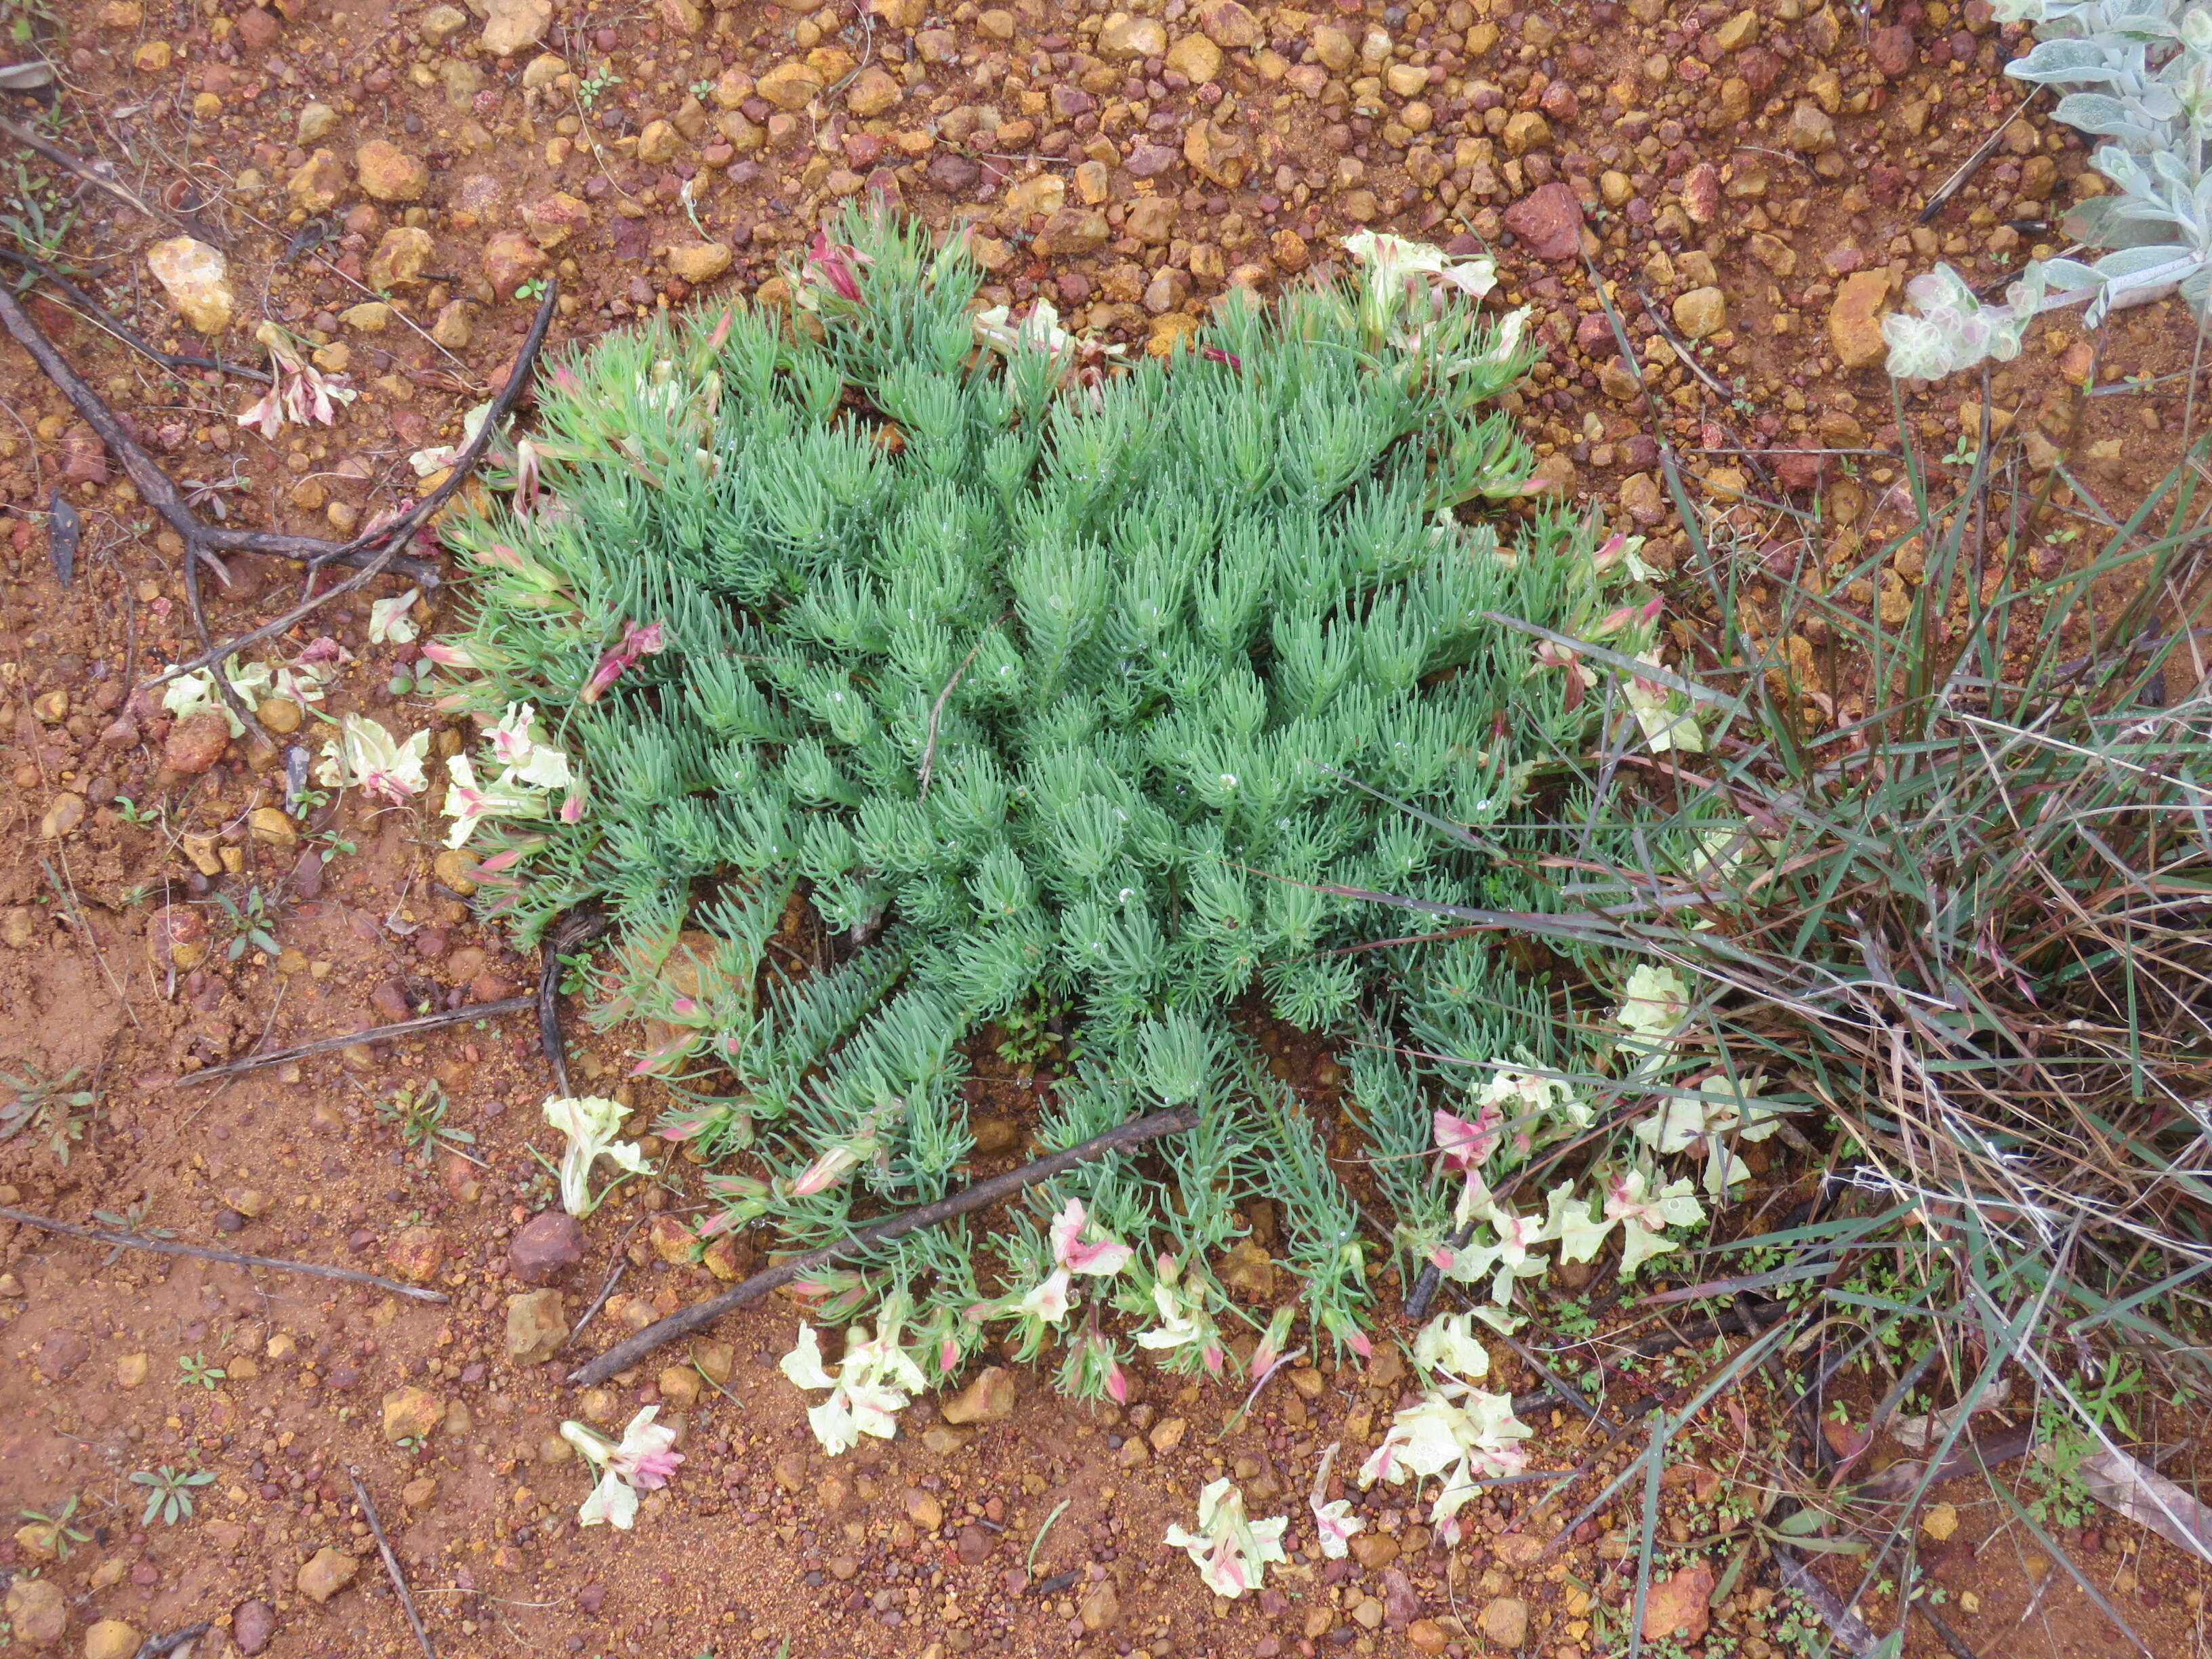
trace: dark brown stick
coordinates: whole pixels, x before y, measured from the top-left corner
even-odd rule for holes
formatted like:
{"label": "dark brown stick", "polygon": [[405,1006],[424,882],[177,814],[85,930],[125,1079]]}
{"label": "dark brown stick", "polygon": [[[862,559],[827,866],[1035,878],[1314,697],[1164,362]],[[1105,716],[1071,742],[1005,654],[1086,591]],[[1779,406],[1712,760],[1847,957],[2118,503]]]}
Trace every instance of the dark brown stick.
{"label": "dark brown stick", "polygon": [[0,131],[85,182],[106,191],[147,218],[159,222],[167,216],[158,212],[118,183],[103,176],[89,164],[64,150],[12,120],[0,118]]}
{"label": "dark brown stick", "polygon": [[317,544],[318,550],[299,556],[313,569],[335,562],[360,565],[356,574],[332,588],[306,599],[283,615],[220,646],[210,646],[201,655],[148,683],[149,687],[225,659],[249,646],[284,631],[322,605],[364,585],[384,569],[410,566],[430,574],[415,579],[434,587],[441,580],[434,567],[398,557],[398,550],[464,485],[511,411],[529,380],[554,314],[558,283],[549,280],[547,290],[511,374],[476,434],[458,457],[443,483],[405,514],[346,544]]}
{"label": "dark brown stick", "polygon": [[14,263],[64,295],[91,321],[146,357],[173,373],[185,370],[213,371],[270,385],[274,378],[269,372],[246,365],[160,350],[64,276],[36,259],[12,247],[0,246],[0,258]]}
{"label": "dark brown stick", "polygon": [[1194,1127],[1198,1118],[1196,1108],[1186,1106],[1130,1120],[1084,1142],[977,1183],[945,1200],[865,1225],[843,1240],[788,1259],[757,1273],[732,1288],[676,1313],[620,1343],[568,1376],[571,1384],[595,1385],[635,1364],[665,1344],[683,1337],[843,1255],[945,1221],[1010,1197],[1047,1179],[1100,1157]]}
{"label": "dark brown stick", "polygon": [[173,1255],[287,1272],[370,1285],[416,1299],[443,1304],[451,1300],[446,1293],[401,1283],[359,1270],[249,1255],[82,1225],[0,1206],[0,1219],[117,1246]]}
{"label": "dark brown stick", "polygon": [[536,1000],[541,1050],[562,1097],[573,1095],[558,1009],[559,981],[567,956],[607,931],[611,922],[603,912],[580,907],[566,913],[548,929],[541,947],[541,969]]}
{"label": "dark brown stick", "polygon": [[284,1049],[246,1056],[238,1060],[181,1076],[167,1086],[183,1088],[226,1079],[271,1065],[350,1046],[356,1043],[388,1041],[481,1019],[520,1012],[535,1006],[535,998],[516,997],[489,1003],[475,1004],[398,1023],[313,1041]]}
{"label": "dark brown stick", "polygon": [[390,1579],[415,1635],[428,1659],[437,1659],[435,1650],[421,1619],[367,1489],[357,1469],[349,1468],[349,1473],[356,1498]]}
{"label": "dark brown stick", "polygon": [[[319,556],[354,565],[366,564],[368,556],[346,545],[279,533],[208,526],[197,517],[179,490],[124,428],[105,404],[46,337],[5,283],[0,284],[0,322],[59,389],[121,465],[140,494],[191,546],[218,551],[246,551],[309,561]],[[422,560],[393,560],[390,567],[433,586],[441,579],[436,567]]]}

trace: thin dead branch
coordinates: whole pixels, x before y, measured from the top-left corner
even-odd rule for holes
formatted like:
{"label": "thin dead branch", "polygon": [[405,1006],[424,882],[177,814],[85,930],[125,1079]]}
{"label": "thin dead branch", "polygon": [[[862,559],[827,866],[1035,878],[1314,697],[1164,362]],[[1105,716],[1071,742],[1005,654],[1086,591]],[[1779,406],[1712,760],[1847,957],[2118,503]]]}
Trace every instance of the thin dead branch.
{"label": "thin dead branch", "polygon": [[443,1304],[452,1299],[443,1292],[402,1283],[359,1270],[250,1255],[75,1224],[8,1206],[0,1206],[0,1218],[46,1231],[120,1247],[172,1255],[284,1272],[366,1285],[416,1299]]}
{"label": "thin dead branch", "polygon": [[938,1202],[865,1225],[843,1240],[786,1260],[757,1273],[730,1290],[683,1310],[620,1343],[570,1375],[569,1382],[592,1386],[630,1367],[656,1350],[842,1257],[1003,1200],[1037,1183],[1103,1156],[1193,1127],[1198,1120],[1195,1108],[1183,1107],[1130,1120],[1087,1140],[975,1185]]}
{"label": "thin dead branch", "polygon": [[275,1064],[364,1043],[380,1042],[533,1008],[537,1000],[531,997],[515,997],[489,1003],[471,1005],[394,1024],[316,1040],[280,1050],[249,1055],[234,1061],[180,1076],[167,1086],[173,1088],[191,1087],[228,1079]]}
{"label": "thin dead branch", "polygon": [[437,1659],[436,1652],[411,1596],[410,1590],[366,1486],[357,1469],[349,1468],[349,1473],[356,1498],[391,1582],[414,1634],[427,1659]]}

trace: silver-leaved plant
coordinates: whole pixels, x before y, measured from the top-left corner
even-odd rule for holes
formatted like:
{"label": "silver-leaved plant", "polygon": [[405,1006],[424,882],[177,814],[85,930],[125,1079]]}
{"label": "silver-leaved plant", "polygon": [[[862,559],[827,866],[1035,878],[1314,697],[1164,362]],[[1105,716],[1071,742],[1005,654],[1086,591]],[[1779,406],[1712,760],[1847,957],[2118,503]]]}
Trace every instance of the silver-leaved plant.
{"label": "silver-leaved plant", "polygon": [[2093,326],[2110,310],[2146,303],[2179,291],[2202,323],[2212,305],[2212,177],[2205,168],[2206,139],[2212,132],[2212,7],[2175,0],[1996,0],[1997,20],[2034,23],[2039,43],[2006,69],[2016,79],[2065,88],[2055,111],[2060,121],[2104,138],[2091,162],[2114,188],[2074,208],[2067,228],[2081,244],[2110,250],[2091,263],[2064,257],[2033,263],[2002,306],[1984,306],[1948,265],[1907,289],[1921,314],[1887,319],[1890,373],[1901,377],[1931,378],[2015,353],[2027,322],[2039,311],[2087,301]]}

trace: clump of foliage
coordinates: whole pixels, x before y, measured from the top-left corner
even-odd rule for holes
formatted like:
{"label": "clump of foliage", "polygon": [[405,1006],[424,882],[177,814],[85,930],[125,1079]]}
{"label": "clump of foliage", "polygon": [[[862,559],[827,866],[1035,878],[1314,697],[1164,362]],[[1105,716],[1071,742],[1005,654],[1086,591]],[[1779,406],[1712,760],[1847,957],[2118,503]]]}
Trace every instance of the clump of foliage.
{"label": "clump of foliage", "polygon": [[[1283,1204],[1282,1255],[1316,1335],[1364,1348],[1373,1231],[1329,1164],[1330,1149],[1236,1022],[1242,1010],[1334,1033],[1410,1030],[1454,1096],[1516,1073],[1504,1164],[1586,1120],[1562,1079],[1592,1066],[1555,1018],[1557,993],[1468,939],[1389,951],[1377,889],[1455,906],[1551,908],[1551,887],[1508,851],[1532,779],[1620,704],[1592,665],[1498,620],[1525,617],[1653,665],[1657,611],[1631,550],[1540,511],[1504,536],[1472,510],[1516,492],[1530,461],[1493,400],[1526,369],[1518,313],[1495,325],[1475,308],[1489,269],[1376,238],[1368,279],[1227,306],[1197,349],[1116,366],[1037,312],[975,313],[980,276],[959,247],[860,220],[792,272],[799,309],[667,323],[605,343],[552,374],[532,489],[451,533],[476,574],[471,623],[426,653],[464,674],[447,702],[562,759],[567,793],[482,786],[457,763],[447,808],[487,850],[485,890],[525,943],[572,904],[602,900],[617,918],[595,1018],[646,1020],[652,1044],[639,1065],[696,1100],[663,1127],[722,1161],[723,1226],[768,1217],[795,1248],[843,1237],[857,1209],[928,1202],[963,1179],[963,1040],[1058,1008],[1080,1043],[1038,1130],[1047,1146],[1070,1145],[1158,1104],[1196,1104],[1200,1127],[1160,1148],[1164,1182],[1113,1156],[1052,1182],[988,1241],[957,1226],[911,1236],[808,1286],[826,1322],[902,1297],[911,1336],[942,1376],[1004,1320],[1024,1355],[1065,1338],[1065,1386],[1113,1392],[1121,1351],[1097,1322],[1101,1303],[1160,1323],[1139,1339],[1166,1363],[1218,1364],[1214,1322],[1233,1314],[1207,1263],[1239,1232],[1231,1206],[1257,1192]],[[1417,1261],[1455,1226],[1449,1194],[1420,1195],[1433,1129],[1423,1071],[1374,1109],[1368,1137],[1409,1198],[1398,1242]],[[769,951],[802,893],[830,937],[811,972]],[[1670,691],[1644,681],[1637,713],[1668,730]],[[1504,1124],[1503,1096],[1468,1115]]]}
{"label": "clump of foliage", "polygon": [[2063,88],[2056,118],[2104,139],[2091,159],[2113,191],[2078,204],[2067,216],[2067,233],[2079,243],[2110,251],[2091,263],[2068,258],[2032,261],[2000,305],[1985,306],[1948,264],[1908,286],[1919,316],[1899,313],[1884,321],[1893,375],[1933,379],[1983,362],[2014,357],[2027,325],[2039,311],[2087,301],[2092,326],[2110,309],[2141,304],[2178,291],[2201,323],[2212,313],[2212,200],[2208,200],[2204,149],[2212,129],[2212,12],[2189,0],[1996,0],[1997,21],[2033,24],[2039,44],[2005,67],[2014,79]]}

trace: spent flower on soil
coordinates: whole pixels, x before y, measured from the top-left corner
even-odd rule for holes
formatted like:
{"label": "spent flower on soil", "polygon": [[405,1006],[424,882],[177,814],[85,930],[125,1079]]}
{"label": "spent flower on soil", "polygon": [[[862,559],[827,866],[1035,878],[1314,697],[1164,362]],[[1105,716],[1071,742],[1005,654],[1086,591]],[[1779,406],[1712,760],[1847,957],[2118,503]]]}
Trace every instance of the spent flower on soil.
{"label": "spent flower on soil", "polygon": [[1164,1535],[1166,1544],[1186,1550],[1206,1585],[1218,1595],[1233,1598],[1263,1586],[1266,1565],[1289,1560],[1279,1540],[1289,1522],[1284,1516],[1255,1522],[1247,1519],[1243,1492],[1231,1480],[1224,1477],[1208,1485],[1200,1495],[1196,1533],[1174,1524]]}
{"label": "spent flower on soil", "polygon": [[854,1446],[862,1434],[888,1440],[896,1435],[897,1416],[913,1395],[928,1385],[925,1373],[901,1346],[900,1334],[908,1310],[905,1297],[896,1291],[880,1306],[875,1336],[864,1323],[848,1327],[844,1355],[834,1375],[824,1364],[814,1327],[802,1322],[795,1347],[779,1362],[785,1376],[801,1388],[830,1389],[830,1398],[808,1409],[808,1424],[826,1452],[836,1456]]}
{"label": "spent flower on soil", "polygon": [[599,1157],[608,1158],[629,1175],[645,1175],[649,1168],[638,1146],[620,1138],[621,1128],[629,1114],[618,1102],[602,1097],[548,1097],[543,1109],[546,1121],[568,1139],[557,1168],[562,1201],[568,1212],[580,1218],[590,1215],[621,1178],[595,1195],[590,1188],[590,1170]]}
{"label": "spent flower on soil", "polygon": [[1671,1046],[1688,1016],[1691,988],[1682,976],[1671,969],[1641,963],[1630,972],[1621,1006],[1613,1012],[1613,1021],[1629,1035],[1616,1045],[1626,1054],[1647,1057]]}
{"label": "spent flower on soil", "polygon": [[664,1488],[685,1456],[673,1450],[677,1430],[657,1423],[658,1406],[643,1407],[629,1421],[618,1443],[582,1422],[565,1419],[559,1429],[562,1437],[600,1471],[600,1479],[578,1511],[579,1525],[610,1524],[623,1531],[632,1528],[639,1505],[639,1492]]}
{"label": "spent flower on soil", "polygon": [[1486,1376],[1489,1365],[1489,1352],[1474,1331],[1474,1316],[1470,1311],[1436,1316],[1416,1335],[1412,1355],[1425,1374],[1440,1370],[1462,1381]]}
{"label": "spent flower on soil", "polygon": [[1571,1181],[1553,1188],[1547,1194],[1548,1212],[1545,1228],[1547,1234],[1559,1243],[1559,1258],[1565,1262],[1584,1262],[1594,1260],[1615,1223],[1612,1216],[1594,1216],[1592,1198],[1577,1195]]}
{"label": "spent flower on soil", "polygon": [[1521,1442],[1533,1431],[1513,1415],[1510,1397],[1449,1382],[1427,1389],[1416,1404],[1396,1412],[1383,1440],[1360,1470],[1363,1490],[1378,1480],[1393,1484],[1439,1477],[1441,1484],[1431,1507],[1431,1521],[1445,1543],[1457,1543],[1460,1534],[1459,1510],[1477,1495],[1479,1480],[1519,1474],[1527,1462]]}
{"label": "spent flower on soil", "polygon": [[1318,1467],[1309,1501],[1323,1558],[1339,1560],[1349,1553],[1349,1539],[1367,1526],[1364,1519],[1352,1516],[1349,1500],[1324,1501],[1331,1469],[1342,1444],[1334,1441],[1325,1449]]}
{"label": "spent flower on soil", "polygon": [[429,732],[417,732],[403,743],[379,721],[368,716],[348,714],[338,716],[338,735],[325,743],[316,772],[317,781],[327,787],[361,788],[399,805],[427,787],[422,765],[428,752]]}
{"label": "spent flower on soil", "polygon": [[369,643],[406,644],[416,640],[418,629],[408,613],[420,596],[418,588],[410,587],[403,593],[372,603],[368,630]]}
{"label": "spent flower on soil", "polygon": [[1696,1151],[1705,1161],[1704,1189],[1712,1196],[1722,1197],[1732,1185],[1749,1178],[1750,1171],[1733,1149],[1734,1140],[1760,1141],[1774,1134],[1780,1121],[1775,1111],[1753,1098],[1762,1080],[1757,1073],[1733,1080],[1724,1071],[1703,1079],[1694,1093],[1685,1091],[1668,1096],[1656,1110],[1633,1126],[1633,1135],[1663,1157]]}
{"label": "spent flower on soil", "polygon": [[271,384],[263,396],[236,418],[239,426],[258,428],[265,440],[276,441],[287,422],[302,426],[315,422],[330,427],[335,421],[334,403],[350,403],[359,395],[343,374],[328,374],[315,368],[305,356],[300,342],[274,324],[264,320],[258,328],[254,337],[269,351]]}

